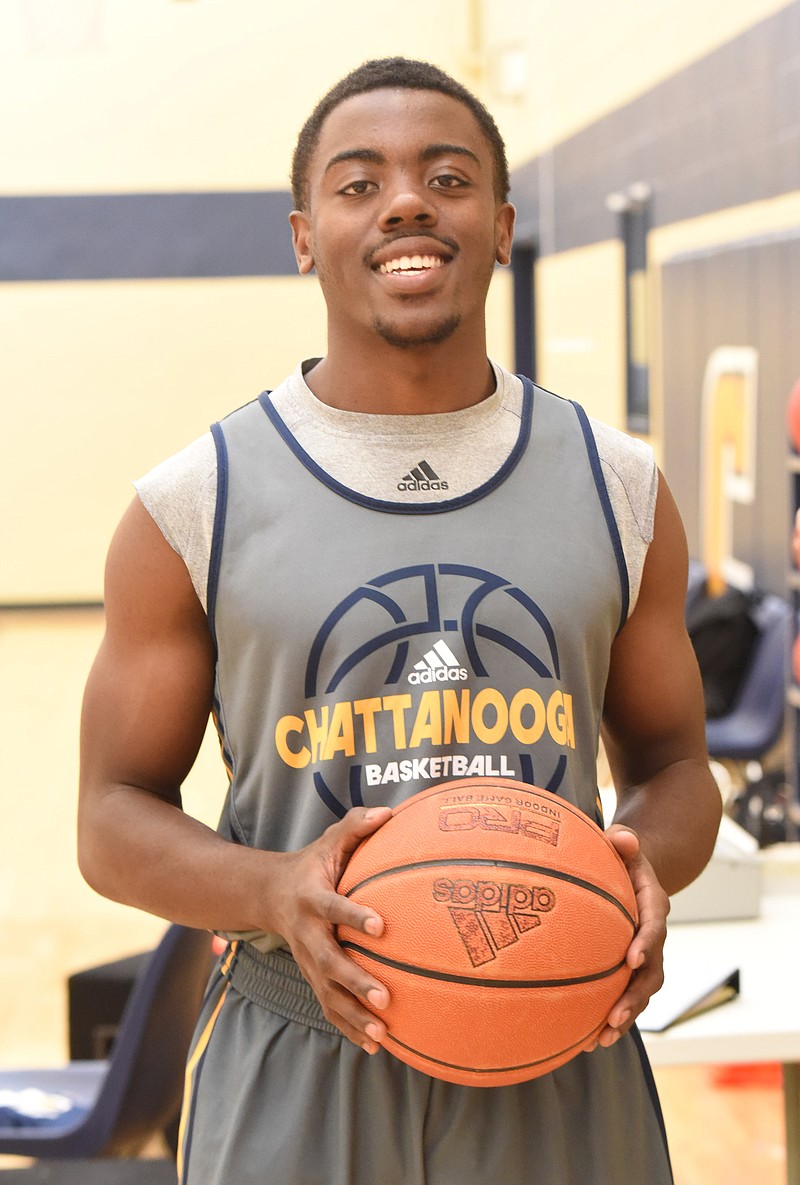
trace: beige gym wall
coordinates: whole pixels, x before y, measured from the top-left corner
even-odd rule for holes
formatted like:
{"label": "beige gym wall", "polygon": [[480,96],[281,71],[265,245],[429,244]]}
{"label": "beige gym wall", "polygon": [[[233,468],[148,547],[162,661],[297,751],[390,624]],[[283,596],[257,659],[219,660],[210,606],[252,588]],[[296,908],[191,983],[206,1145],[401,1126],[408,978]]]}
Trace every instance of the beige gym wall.
{"label": "beige gym wall", "polygon": [[[411,0],[398,23],[389,4],[354,0],[342,9],[307,0],[291,5],[266,5],[256,0],[117,0],[21,0],[0,7],[0,77],[9,118],[0,120],[0,194],[6,196],[287,190],[292,146],[300,125],[324,90],[348,69],[367,57],[401,53],[434,58],[457,74],[465,68],[470,32],[459,0],[430,5]],[[325,350],[323,307],[315,281],[283,276],[260,279],[93,280],[0,285],[0,354],[11,421],[0,452],[0,499],[21,501],[27,513],[0,524],[0,550],[15,560],[0,571],[0,602],[98,599],[106,543],[130,495],[130,480],[204,430],[208,424],[275,383],[305,354]]]}
{"label": "beige gym wall", "polygon": [[482,7],[482,63],[485,81],[485,96],[506,138],[512,167],[519,165],[643,93],[788,4],[790,0],[614,0],[604,3],[586,0],[493,0]]}
{"label": "beige gym wall", "polygon": [[537,342],[537,380],[546,388],[578,400],[592,416],[618,427],[624,427],[625,347],[625,329],[623,292],[624,264],[621,242],[615,240],[546,256],[539,261],[536,272]]}

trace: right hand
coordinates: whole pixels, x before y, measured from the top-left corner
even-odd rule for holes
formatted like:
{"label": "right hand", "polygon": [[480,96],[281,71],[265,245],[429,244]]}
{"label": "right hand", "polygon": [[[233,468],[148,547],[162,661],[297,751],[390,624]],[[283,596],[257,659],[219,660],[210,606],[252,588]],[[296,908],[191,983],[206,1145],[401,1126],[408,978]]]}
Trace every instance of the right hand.
{"label": "right hand", "polygon": [[336,891],[347,862],[359,843],[386,822],[393,814],[390,808],[354,808],[340,821],[330,826],[318,839],[299,851],[281,854],[277,872],[275,893],[270,904],[271,928],[286,940],[301,971],[319,999],[326,1019],[340,1029],[347,1038],[369,1053],[375,1053],[386,1036],[386,1024],[369,1009],[384,1009],[389,1003],[388,989],[363,970],[342,950],[335,938],[335,926],[345,925],[376,937],[383,932],[383,919],[373,910],[351,901]]}

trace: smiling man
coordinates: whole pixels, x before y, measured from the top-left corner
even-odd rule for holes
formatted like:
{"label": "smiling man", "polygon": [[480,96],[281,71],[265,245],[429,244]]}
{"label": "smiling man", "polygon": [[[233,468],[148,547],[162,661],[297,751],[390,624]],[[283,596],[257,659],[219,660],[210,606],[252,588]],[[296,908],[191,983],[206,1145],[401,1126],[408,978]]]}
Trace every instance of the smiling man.
{"label": "smiling man", "polygon": [[[390,58],[360,66],[324,97],[300,133],[294,159],[292,233],[300,273],[316,272],[328,309],[329,349],[142,479],[109,553],[106,591],[107,631],[87,686],[84,709],[79,846],[81,869],[99,892],[171,919],[226,935],[230,945],[210,985],[189,1063],[180,1155],[182,1185],[486,1185],[667,1185],[672,1179],[655,1089],[633,1021],[660,983],[668,896],[698,875],[713,849],[721,802],[708,770],[700,682],[683,621],[687,550],[678,513],[648,448],[588,418],[581,408],[509,373],[486,356],[485,301],[494,267],[510,260],[514,216],[503,142],[487,110],[456,81],[429,64]],[[438,780],[483,774],[537,785],[599,819],[595,760],[602,728],[619,801],[608,834],[625,861],[637,898],[640,924],[626,957],[634,975],[591,1050],[530,1083],[486,1089],[453,1085],[415,1071],[385,1051],[387,988],[349,958],[334,939],[338,923],[380,936],[384,919],[335,892],[356,844],[388,820],[391,807]],[[217,833],[182,813],[180,791],[213,711],[230,784]]]}
{"label": "smiling man", "polygon": [[[455,410],[485,398],[497,385],[485,354],[485,299],[496,262],[509,263],[514,219],[503,147],[495,130],[494,150],[472,110],[450,94],[432,90],[378,88],[340,99],[301,136],[293,177],[297,210],[291,217],[300,273],[316,268],[328,310],[329,352],[307,378],[311,391],[327,404],[343,410],[406,414]],[[376,384],[392,401],[375,403]],[[474,367],[467,400],[462,378]],[[385,383],[387,369],[394,381]],[[303,139],[313,141],[313,153]]]}

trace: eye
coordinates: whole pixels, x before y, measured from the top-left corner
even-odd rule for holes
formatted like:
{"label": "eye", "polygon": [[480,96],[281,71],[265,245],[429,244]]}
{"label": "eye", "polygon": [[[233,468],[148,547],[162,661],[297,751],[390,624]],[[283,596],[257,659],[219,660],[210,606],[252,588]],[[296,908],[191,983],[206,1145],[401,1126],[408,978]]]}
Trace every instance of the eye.
{"label": "eye", "polygon": [[341,188],[338,192],[344,195],[360,196],[368,192],[376,187],[375,183],[366,179],[358,179]]}
{"label": "eye", "polygon": [[469,182],[462,177],[450,174],[440,174],[432,179],[431,184],[433,187],[445,189],[454,189],[468,186]]}

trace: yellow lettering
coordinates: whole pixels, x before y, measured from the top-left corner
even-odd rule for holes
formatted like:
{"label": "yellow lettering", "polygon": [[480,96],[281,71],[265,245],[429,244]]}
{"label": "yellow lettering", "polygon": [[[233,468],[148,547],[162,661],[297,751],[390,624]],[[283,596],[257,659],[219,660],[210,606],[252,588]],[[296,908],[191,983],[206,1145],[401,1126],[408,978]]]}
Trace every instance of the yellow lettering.
{"label": "yellow lettering", "polygon": [[[498,742],[506,733],[508,726],[508,706],[504,698],[497,690],[490,688],[484,688],[474,699],[471,713],[472,725],[475,735],[486,744],[492,744]],[[495,721],[493,725],[488,725],[484,718],[486,708],[494,709],[495,715]]]}
{"label": "yellow lettering", "polygon": [[393,717],[394,737],[395,746],[399,751],[407,748],[407,740],[404,713],[412,704],[412,698],[410,694],[403,694],[383,697],[383,709],[391,712]]}
{"label": "yellow lettering", "polygon": [[279,755],[286,764],[293,768],[300,769],[308,765],[311,759],[311,754],[308,748],[304,746],[295,752],[288,746],[288,733],[302,733],[304,726],[303,719],[288,714],[279,720],[275,732],[275,744]]}
{"label": "yellow lettering", "polygon": [[375,722],[375,714],[381,710],[381,698],[371,698],[363,700],[355,701],[353,705],[354,714],[361,716],[363,720],[363,731],[366,753],[377,753],[377,744]]}
{"label": "yellow lettering", "polygon": [[333,710],[330,727],[322,756],[322,760],[331,760],[338,751],[350,757],[355,756],[355,749],[354,726],[351,703],[346,701],[335,703]]}
{"label": "yellow lettering", "polygon": [[[394,746],[397,751],[420,748],[428,742],[433,749],[454,744],[468,744],[474,738],[486,744],[496,744],[510,731],[519,743],[526,746],[535,745],[547,730],[556,743],[575,749],[573,697],[559,690],[554,691],[546,703],[538,692],[530,688],[520,688],[509,704],[498,689],[485,688],[472,698],[469,689],[446,688],[421,692],[412,725],[406,716],[415,705],[415,698],[409,693],[337,703],[306,710],[303,717],[292,715],[282,716],[275,727],[275,745],[280,758],[292,768],[301,769],[313,763],[333,761],[339,754],[352,759],[358,751],[375,754],[378,750],[378,715],[383,712],[389,713],[392,723]],[[360,723],[356,737],[357,717]]]}
{"label": "yellow lettering", "polygon": [[312,747],[312,756],[311,760],[315,763],[319,760],[320,754],[324,747],[328,732],[329,716],[329,709],[328,705],[323,705],[320,711],[320,718],[318,722],[315,711],[311,709],[306,710],[305,715],[310,740]]}
{"label": "yellow lettering", "polygon": [[470,691],[464,688],[459,692],[452,688],[443,690],[442,698],[444,713],[444,721],[443,728],[445,745],[451,744],[454,739],[457,743],[464,744],[468,743],[470,738],[469,723]]}
{"label": "yellow lettering", "polygon": [[421,697],[409,744],[412,749],[418,747],[422,740],[429,739],[434,746],[442,746],[442,726],[441,697],[439,691],[425,691]]}
{"label": "yellow lettering", "polygon": [[[511,701],[509,712],[509,720],[512,733],[519,742],[525,745],[532,745],[538,742],[544,733],[546,722],[546,713],[544,703],[541,696],[531,688],[525,688],[518,691]],[[532,709],[533,715],[532,722],[527,726],[523,721],[523,711],[527,708]]]}
{"label": "yellow lettering", "polygon": [[565,693],[564,696],[564,702],[565,724],[567,737],[566,742],[569,748],[575,748],[575,742],[573,712],[573,696]]}
{"label": "yellow lettering", "polygon": [[555,691],[549,700],[547,708],[547,723],[550,734],[556,742],[562,745],[566,744],[566,731],[564,724],[563,702],[564,698],[562,691]]}

